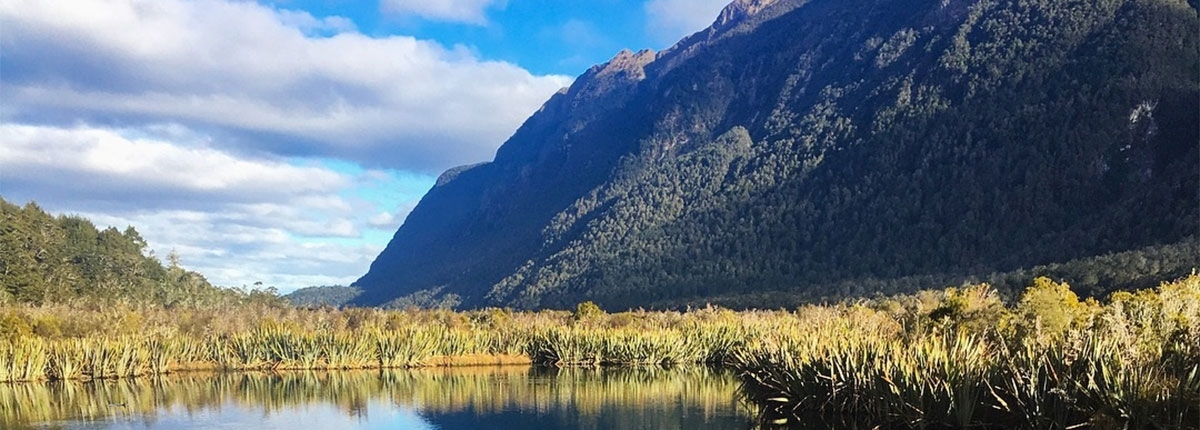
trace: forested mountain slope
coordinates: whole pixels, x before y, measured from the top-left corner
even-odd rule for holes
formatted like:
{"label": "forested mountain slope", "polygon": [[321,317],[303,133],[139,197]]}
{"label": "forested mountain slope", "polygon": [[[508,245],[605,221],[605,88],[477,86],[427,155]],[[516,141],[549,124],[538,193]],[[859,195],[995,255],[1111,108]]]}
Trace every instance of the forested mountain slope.
{"label": "forested mountain slope", "polygon": [[560,307],[590,299],[610,308],[779,291],[818,297],[873,292],[844,287],[862,281],[893,293],[920,278],[946,282],[1069,262],[1101,265],[1115,257],[1151,259],[1134,279],[1082,279],[1095,291],[1184,274],[1200,264],[1194,241],[1200,227],[1200,103],[1200,25],[1195,4],[1179,0],[737,0],[710,27],[663,52],[625,52],[585,73],[569,88],[554,96],[500,148],[493,162],[446,171],[356,286],[363,289],[357,303],[379,306],[402,296],[460,301],[466,306]]}
{"label": "forested mountain slope", "polygon": [[53,216],[33,202],[18,206],[0,198],[0,304],[21,303],[36,305],[59,304],[75,304],[87,306],[114,305],[148,305],[170,307],[209,307],[221,304],[257,302],[262,303],[278,303],[278,297],[271,291],[232,290],[213,286],[201,274],[182,268],[173,254],[168,256],[168,265],[164,266],[147,248],[147,243],[132,226],[120,231],[111,227],[100,230],[88,219],[78,216]]}

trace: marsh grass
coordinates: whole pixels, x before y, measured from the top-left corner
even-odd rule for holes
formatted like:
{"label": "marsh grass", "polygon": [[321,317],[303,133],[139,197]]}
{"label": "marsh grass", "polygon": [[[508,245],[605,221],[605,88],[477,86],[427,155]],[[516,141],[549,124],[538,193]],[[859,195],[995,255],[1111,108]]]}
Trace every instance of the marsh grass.
{"label": "marsh grass", "polygon": [[[895,330],[887,328],[890,317],[869,309],[846,307],[836,314],[784,329],[734,353],[731,364],[741,375],[743,393],[772,422],[795,422],[812,415],[869,417],[875,425],[913,427],[1066,429],[1071,428],[1200,428],[1200,311],[1200,278],[1195,275],[1152,291],[1116,295],[1106,304],[1079,301],[1061,285],[1039,280],[1012,309],[946,300],[934,306],[930,314],[946,313],[945,317]],[[995,309],[992,315],[971,314],[963,309]],[[1059,322],[1053,327],[1043,326],[1043,316]],[[994,321],[990,326],[976,324],[979,317]],[[987,295],[972,294],[978,300],[990,300]],[[947,298],[964,297],[953,290]],[[892,306],[874,306],[878,309],[896,309]],[[946,311],[947,302],[958,309]]]}
{"label": "marsh grass", "polygon": [[497,357],[523,356],[545,367],[722,365],[737,372],[744,398],[772,422],[842,416],[899,427],[1010,428],[1196,428],[1200,416],[1200,278],[1196,275],[1149,290],[1115,294],[1104,302],[1077,299],[1067,286],[1039,278],[1021,298],[1008,306],[986,285],[828,306],[807,306],[791,311],[733,311],[710,307],[679,312],[627,312],[611,314],[582,304],[577,311],[515,312],[497,309],[463,312],[438,310],[306,309],[261,306],[230,309],[0,307],[8,321],[48,321],[66,328],[48,337],[29,332],[0,333],[0,381],[111,379],[163,374],[186,369],[269,370],[414,368],[505,361]]}

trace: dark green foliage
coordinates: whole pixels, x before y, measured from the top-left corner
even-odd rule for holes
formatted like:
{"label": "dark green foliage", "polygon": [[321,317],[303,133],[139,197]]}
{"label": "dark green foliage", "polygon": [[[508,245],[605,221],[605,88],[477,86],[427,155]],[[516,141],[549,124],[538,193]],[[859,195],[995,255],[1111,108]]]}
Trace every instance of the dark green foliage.
{"label": "dark green foliage", "polygon": [[453,309],[461,304],[461,298],[455,293],[442,294],[442,288],[435,288],[431,289],[417,291],[410,294],[393,299],[381,306],[388,309],[400,309],[400,310],[413,308],[430,309]]}
{"label": "dark green foliage", "polygon": [[[51,216],[33,202],[21,207],[0,199],[0,302],[26,303],[38,305],[56,303],[114,304],[119,303],[170,306],[193,306],[235,302],[272,303],[279,299],[269,292],[230,290],[214,287],[202,275],[182,268],[172,253],[166,267],[146,249],[147,243],[132,226],[120,231],[111,227],[100,231],[89,220],[76,216]],[[32,329],[48,333],[58,332],[62,328],[48,322]]]}
{"label": "dark green foliage", "polygon": [[340,307],[349,303],[361,293],[360,289],[352,287],[340,286],[316,286],[312,287],[302,288],[282,297],[294,306],[301,307],[314,307],[327,306]]}
{"label": "dark green foliage", "polygon": [[603,309],[591,301],[586,302],[580,303],[579,302],[573,315],[574,321],[582,321],[586,322],[598,319],[606,315]]}
{"label": "dark green foliage", "polygon": [[365,290],[358,303],[375,304],[420,290],[460,295],[465,306],[500,305],[567,308],[585,299],[613,309],[715,297],[747,297],[743,306],[773,306],[778,302],[752,299],[770,291],[807,300],[911,291],[986,279],[1008,294],[1044,274],[1066,279],[1085,297],[1120,288],[1147,287],[1198,268],[1200,141],[1196,119],[1200,109],[1200,19],[1183,0],[1072,0],[916,2],[893,0],[782,0],[758,14],[703,31],[655,57],[626,53],[580,77],[569,91],[555,96],[500,149],[494,162],[455,173],[430,191],[358,286]]}

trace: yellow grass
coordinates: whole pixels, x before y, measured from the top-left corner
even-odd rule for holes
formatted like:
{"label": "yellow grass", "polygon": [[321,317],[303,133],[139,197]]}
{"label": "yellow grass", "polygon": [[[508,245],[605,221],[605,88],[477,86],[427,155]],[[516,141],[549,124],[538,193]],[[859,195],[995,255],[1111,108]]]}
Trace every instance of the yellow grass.
{"label": "yellow grass", "polygon": [[809,413],[855,416],[898,425],[1001,426],[1020,428],[1064,428],[1077,425],[1175,428],[1200,421],[1200,276],[1195,275],[1151,290],[1114,294],[1104,302],[1080,300],[1064,285],[1040,279],[1018,300],[1006,305],[986,285],[828,306],[808,306],[793,310],[735,312],[711,307],[680,312],[632,312],[609,314],[584,306],[589,312],[516,312],[494,309],[467,312],[360,309],[302,309],[262,306],[222,309],[0,307],[0,320],[55,330],[0,331],[0,382],[125,378],[191,369],[255,370],[407,368],[535,363],[552,367],[563,366],[723,364],[736,370],[743,382],[742,393],[771,420],[795,420]]}

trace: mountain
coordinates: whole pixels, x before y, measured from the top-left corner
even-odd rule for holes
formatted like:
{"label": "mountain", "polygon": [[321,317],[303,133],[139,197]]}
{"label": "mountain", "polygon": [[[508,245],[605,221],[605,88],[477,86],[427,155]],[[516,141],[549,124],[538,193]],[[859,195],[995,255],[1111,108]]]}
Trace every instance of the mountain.
{"label": "mountain", "polygon": [[[1074,268],[1069,283],[1094,293],[1188,273],[1200,264],[1196,239],[1200,224],[1200,102],[1200,24],[1195,3],[1177,0],[736,0],[709,27],[662,52],[625,52],[589,70],[545,103],[498,151],[492,162],[452,169],[441,176],[361,280],[357,304],[378,305],[417,297],[464,306],[565,307],[587,299],[613,309],[770,293],[816,298],[901,291],[920,284],[1008,278],[1047,268]],[[1119,267],[1134,270],[1125,275],[1102,275]]]}

